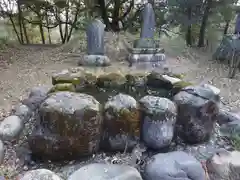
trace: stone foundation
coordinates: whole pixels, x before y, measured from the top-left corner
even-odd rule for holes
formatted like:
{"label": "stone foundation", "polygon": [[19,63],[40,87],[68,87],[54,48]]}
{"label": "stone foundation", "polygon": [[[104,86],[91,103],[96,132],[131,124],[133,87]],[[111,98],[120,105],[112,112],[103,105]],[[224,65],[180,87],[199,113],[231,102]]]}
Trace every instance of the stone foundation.
{"label": "stone foundation", "polygon": [[110,63],[110,59],[107,56],[103,55],[87,55],[83,56],[78,63],[79,66],[108,66],[112,63]]}

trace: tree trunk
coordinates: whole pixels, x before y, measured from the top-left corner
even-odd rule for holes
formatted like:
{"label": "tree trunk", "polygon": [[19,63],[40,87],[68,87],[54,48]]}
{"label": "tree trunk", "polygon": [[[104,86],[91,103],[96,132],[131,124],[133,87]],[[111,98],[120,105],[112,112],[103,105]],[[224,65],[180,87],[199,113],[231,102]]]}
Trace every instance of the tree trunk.
{"label": "tree trunk", "polygon": [[22,43],[20,36],[18,32],[15,24],[13,19],[11,15],[9,15],[9,18],[10,20],[14,31],[20,44]]}
{"label": "tree trunk", "polygon": [[119,0],[115,0],[114,3],[114,7],[112,19],[111,28],[114,32],[116,32],[120,31],[119,24],[119,20],[118,22],[120,9],[121,5],[121,2]]}
{"label": "tree trunk", "polygon": [[[192,46],[192,27],[191,23],[189,23],[187,29],[186,36],[186,42],[187,46]],[[188,18],[189,22],[191,21],[192,13],[192,9],[189,7],[187,11],[188,13]]]}
{"label": "tree trunk", "polygon": [[25,37],[26,43],[29,44],[30,43],[29,40],[27,32],[27,28],[25,23],[24,20],[22,22],[24,35]]}
{"label": "tree trunk", "polygon": [[49,27],[49,23],[48,16],[46,13],[46,20],[47,26],[48,36],[49,44],[52,44],[51,37],[51,32]]}
{"label": "tree trunk", "polygon": [[198,47],[204,47],[205,45],[205,34],[207,26],[207,22],[209,17],[210,10],[212,6],[212,0],[208,0],[206,6],[203,16],[201,25],[199,34],[199,38]]}
{"label": "tree trunk", "polygon": [[42,44],[45,44],[44,29],[43,28],[42,21],[40,21],[39,28],[42,41]]}
{"label": "tree trunk", "polygon": [[66,15],[65,16],[66,18],[65,23],[66,21],[65,25],[64,38],[64,43],[66,43],[68,36],[69,32],[68,29],[69,15],[69,3],[68,1],[68,5],[66,9]]}
{"label": "tree trunk", "polygon": [[226,21],[225,27],[224,30],[224,34],[225,36],[228,32],[229,27],[230,23],[230,21]]}
{"label": "tree trunk", "polygon": [[20,43],[23,44],[24,44],[23,34],[22,27],[22,14],[20,0],[17,1],[18,15],[18,19],[19,27],[20,39]]}
{"label": "tree trunk", "polygon": [[64,38],[63,33],[62,26],[63,25],[59,24],[59,30],[62,43],[63,45],[64,43]]}
{"label": "tree trunk", "polygon": [[99,9],[101,13],[101,15],[105,25],[106,25],[106,29],[108,30],[112,29],[111,28],[107,12],[107,9],[105,4],[105,0],[98,0],[98,3],[100,7]]}

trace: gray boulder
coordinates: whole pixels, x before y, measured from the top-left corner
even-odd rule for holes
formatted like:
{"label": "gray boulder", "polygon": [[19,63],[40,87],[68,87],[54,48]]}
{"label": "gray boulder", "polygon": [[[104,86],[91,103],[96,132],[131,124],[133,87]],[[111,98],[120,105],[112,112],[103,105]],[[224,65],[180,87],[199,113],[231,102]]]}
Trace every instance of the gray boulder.
{"label": "gray boulder", "polygon": [[208,159],[206,165],[210,180],[235,180],[240,179],[240,152],[238,151],[229,152],[224,149],[219,149],[217,152]]}
{"label": "gray boulder", "polygon": [[32,110],[27,106],[23,104],[19,104],[13,109],[12,113],[15,115],[20,117],[24,122],[28,121],[31,117],[32,113]]}
{"label": "gray boulder", "polygon": [[220,127],[220,131],[224,136],[228,136],[230,137],[234,135],[239,135],[240,133],[240,120],[236,120],[231,122],[230,122],[226,124],[221,125]]}
{"label": "gray boulder", "polygon": [[199,143],[204,142],[208,140],[212,134],[217,118],[219,111],[219,100],[220,98],[212,89],[201,86],[189,86],[182,89],[179,93],[174,96],[174,101],[177,105],[178,109],[176,134],[180,136],[185,141],[189,143]]}
{"label": "gray boulder", "polygon": [[51,94],[41,105],[39,110],[40,118],[39,126],[36,127],[34,131],[29,138],[29,144],[33,153],[35,155],[45,159],[57,160],[64,159],[70,159],[75,158],[81,156],[90,155],[98,150],[101,135],[102,121],[100,109],[100,103],[92,96],[86,94],[69,92],[56,92],[58,93]]}
{"label": "gray boulder", "polygon": [[35,110],[38,108],[39,108],[40,104],[47,98],[48,93],[50,89],[50,87],[48,86],[38,86],[40,87],[35,87],[31,89],[29,96],[29,97],[23,100],[22,103],[23,104],[27,106],[32,110],[34,111]]}
{"label": "gray boulder", "polygon": [[[102,147],[103,148],[107,150],[118,151],[124,151],[125,147],[129,149],[132,149],[137,143],[138,138],[139,140],[140,124],[140,116],[139,107],[137,101],[132,97],[128,95],[121,93],[113,97],[105,104],[104,109],[104,134],[103,138]],[[127,147],[126,145],[127,142]]]}
{"label": "gray boulder", "polygon": [[129,166],[124,165],[106,164],[94,163],[96,164],[91,164],[84,166],[73,173],[68,179],[69,180],[80,180],[78,179],[85,180],[142,180],[141,176],[138,171],[134,168]]}
{"label": "gray boulder", "polygon": [[219,111],[219,113],[217,119],[218,124],[221,125],[233,122],[234,121],[240,121],[240,114],[232,112],[231,112],[226,109],[221,108]]}
{"label": "gray boulder", "polygon": [[160,149],[169,146],[171,142],[173,137],[175,124],[176,120],[177,111],[176,107],[174,103],[168,99],[154,96],[146,96],[139,100],[140,104],[140,107],[143,115],[142,116],[142,123],[141,136],[145,144],[150,148],[156,149]]}
{"label": "gray boulder", "polygon": [[0,140],[0,166],[3,162],[4,158],[4,153],[5,151],[3,142]]}
{"label": "gray boulder", "polygon": [[62,178],[61,178],[53,172],[49,170],[45,169],[39,169],[35,170],[32,170],[25,173],[24,176],[19,179],[21,180],[62,180]]}
{"label": "gray boulder", "polygon": [[9,141],[13,140],[19,136],[22,131],[24,127],[24,124],[22,119],[17,116],[13,115],[4,119],[0,124],[0,139],[2,139],[4,141]]}
{"label": "gray boulder", "polygon": [[193,156],[191,156],[184,152],[180,151],[176,151],[174,152],[166,153],[162,153],[155,155],[150,159],[145,168],[144,173],[144,179],[147,180],[177,180],[175,179],[182,180],[204,180],[206,179],[204,170],[202,167],[201,163],[196,160]]}

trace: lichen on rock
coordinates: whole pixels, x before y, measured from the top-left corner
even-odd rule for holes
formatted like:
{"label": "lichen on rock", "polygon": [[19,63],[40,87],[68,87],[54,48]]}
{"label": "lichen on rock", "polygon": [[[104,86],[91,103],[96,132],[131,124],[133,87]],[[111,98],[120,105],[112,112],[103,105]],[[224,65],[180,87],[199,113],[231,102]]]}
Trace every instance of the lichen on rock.
{"label": "lichen on rock", "polygon": [[33,154],[42,158],[51,159],[55,160],[58,159],[67,159],[81,156],[90,155],[98,150],[102,128],[101,106],[99,102],[92,96],[86,94],[62,91],[51,94],[41,105],[39,110],[40,118],[39,124],[29,138],[29,144]]}
{"label": "lichen on rock", "polygon": [[97,78],[97,86],[103,88],[119,88],[126,83],[126,79],[124,75],[117,73],[111,73],[107,74],[101,75]]}
{"label": "lichen on rock", "polygon": [[104,134],[103,145],[109,147],[110,145],[111,150],[124,150],[125,148],[126,141],[130,142],[129,143],[129,147],[131,150],[136,143],[137,138],[139,138],[140,132],[140,116],[137,101],[132,97],[128,95],[119,93],[121,94],[119,94],[113,97],[105,104],[104,109]]}
{"label": "lichen on rock", "polygon": [[49,93],[55,93],[53,92],[64,91],[75,92],[76,91],[75,86],[71,83],[63,83],[61,84],[56,84],[50,89]]}
{"label": "lichen on rock", "polygon": [[169,146],[173,138],[174,132],[174,126],[175,128],[177,110],[175,104],[170,100],[165,98],[153,96],[147,95],[149,96],[145,96],[139,101],[142,114],[141,121],[142,122],[141,129],[141,137],[147,147],[154,149],[160,149]]}

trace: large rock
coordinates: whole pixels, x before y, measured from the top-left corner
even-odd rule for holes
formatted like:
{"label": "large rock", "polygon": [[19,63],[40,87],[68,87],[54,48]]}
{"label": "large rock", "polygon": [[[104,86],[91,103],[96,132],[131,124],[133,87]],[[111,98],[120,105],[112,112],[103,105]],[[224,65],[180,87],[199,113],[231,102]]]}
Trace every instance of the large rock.
{"label": "large rock", "polygon": [[53,172],[49,170],[45,169],[39,169],[35,170],[32,170],[25,173],[24,176],[19,179],[21,180],[62,180],[62,178],[61,178]]}
{"label": "large rock", "polygon": [[218,151],[212,156],[208,159],[206,165],[208,171],[209,177],[210,175],[210,180],[235,180],[240,179],[240,152],[238,151],[229,152],[224,149],[221,149]]}
{"label": "large rock", "polygon": [[5,151],[3,142],[0,140],[0,165],[2,164],[4,157],[4,152],[5,154],[4,150]]}
{"label": "large rock", "polygon": [[219,95],[216,95],[210,88],[206,88],[201,86],[189,86],[182,89],[179,93],[174,96],[174,100],[178,107],[177,124],[176,134],[182,137],[186,142],[191,143],[199,143],[204,142],[208,140],[212,134],[215,124],[219,110]]}
{"label": "large rock", "polygon": [[13,115],[4,119],[0,124],[0,139],[2,139],[4,141],[10,141],[15,140],[19,136],[23,129],[24,125],[23,120],[18,117],[18,116]]}
{"label": "large rock", "polygon": [[162,153],[155,155],[150,159],[145,168],[144,173],[144,179],[147,180],[178,180],[176,179],[183,180],[204,180],[206,179],[204,170],[202,167],[201,163],[196,160],[193,156],[191,156],[184,152],[180,151],[176,151],[174,152],[166,153]]}
{"label": "large rock", "polygon": [[128,95],[119,93],[121,94],[119,94],[113,97],[105,104],[104,111],[104,125],[103,148],[105,149],[118,151],[122,151],[125,150],[126,142],[128,148],[131,149],[136,145],[138,138],[139,140],[140,122],[140,117],[138,104],[136,100],[132,97]]}
{"label": "large rock", "polygon": [[68,179],[69,180],[79,180],[80,178],[83,180],[142,180],[141,176],[138,171],[134,168],[129,166],[123,165],[106,164],[94,163],[96,164],[92,164],[84,166],[73,173]]}
{"label": "large rock", "polygon": [[39,87],[34,87],[30,92],[29,97],[23,100],[22,103],[23,104],[27,106],[32,110],[34,111],[35,110],[38,108],[39,108],[40,104],[46,99],[49,91],[51,87],[47,86],[37,86]]}
{"label": "large rock", "polygon": [[174,103],[168,99],[154,96],[146,96],[139,100],[141,107],[142,115],[142,119],[141,136],[146,145],[150,148],[156,149],[160,149],[169,146],[172,140],[174,132],[174,128],[176,120],[176,114],[177,112],[176,107]]}
{"label": "large rock", "polygon": [[98,149],[101,134],[102,122],[100,107],[100,103],[93,97],[89,95],[81,93],[65,92],[58,92],[54,94],[51,94],[42,104],[39,111],[40,115],[40,121],[39,126],[37,126],[33,134],[30,136],[29,141],[30,146],[33,153],[34,154],[43,158],[55,160],[75,158],[81,156],[89,155],[97,151]]}

